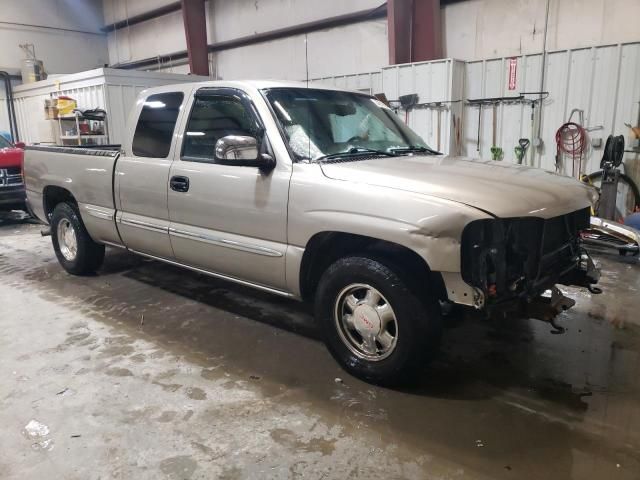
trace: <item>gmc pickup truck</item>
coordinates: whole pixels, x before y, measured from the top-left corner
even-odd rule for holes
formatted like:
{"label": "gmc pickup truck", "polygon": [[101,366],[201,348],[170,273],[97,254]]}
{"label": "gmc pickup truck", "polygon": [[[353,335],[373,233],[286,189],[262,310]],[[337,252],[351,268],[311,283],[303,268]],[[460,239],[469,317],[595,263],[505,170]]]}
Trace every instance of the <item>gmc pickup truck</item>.
{"label": "gmc pickup truck", "polygon": [[[25,170],[28,202],[37,217],[51,226],[52,243],[59,262],[70,274],[85,275],[100,269],[107,245],[287,297],[313,302],[329,350],[345,369],[368,382],[393,384],[414,377],[435,350],[441,334],[442,310],[455,304],[482,311],[530,306],[543,298],[556,310],[570,306],[555,284],[590,286],[597,281],[597,273],[581,246],[579,232],[588,226],[594,190],[578,181],[537,169],[496,162],[444,157],[427,146],[387,105],[368,95],[334,89],[305,88],[304,84],[266,81],[209,82],[157,87],[141,93],[131,112],[125,145],[97,149],[33,146],[26,150]],[[551,298],[541,296],[552,289]]]}

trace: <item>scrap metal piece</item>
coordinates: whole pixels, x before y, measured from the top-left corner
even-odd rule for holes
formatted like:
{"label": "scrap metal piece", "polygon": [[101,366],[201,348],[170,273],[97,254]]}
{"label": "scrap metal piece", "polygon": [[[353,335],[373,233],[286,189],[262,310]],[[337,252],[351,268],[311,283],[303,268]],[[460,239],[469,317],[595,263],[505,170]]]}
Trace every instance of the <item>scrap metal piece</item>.
{"label": "scrap metal piece", "polygon": [[628,226],[597,217],[592,216],[590,222],[590,228],[581,232],[581,237],[584,244],[589,245],[613,249],[622,254],[630,253],[637,256],[640,251],[640,231]]}
{"label": "scrap metal piece", "polygon": [[542,296],[538,297],[524,307],[525,314],[529,318],[535,318],[550,323],[557,330],[564,330],[555,323],[555,318],[561,313],[571,308],[576,304],[575,300],[565,296],[559,288],[555,286],[551,288],[551,297],[546,297]]}

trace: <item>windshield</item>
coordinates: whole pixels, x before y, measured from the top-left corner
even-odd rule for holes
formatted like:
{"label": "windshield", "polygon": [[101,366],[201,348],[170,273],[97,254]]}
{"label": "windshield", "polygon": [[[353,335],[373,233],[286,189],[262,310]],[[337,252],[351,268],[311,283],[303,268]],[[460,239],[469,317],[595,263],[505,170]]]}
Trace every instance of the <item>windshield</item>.
{"label": "windshield", "polygon": [[0,148],[11,148],[14,146],[0,134]]}
{"label": "windshield", "polygon": [[419,136],[403,123],[385,104],[374,98],[363,94],[338,91],[300,88],[276,88],[265,90],[265,95],[271,105],[297,160],[320,160],[326,158],[368,154],[390,155],[405,152],[419,151],[434,153]]}

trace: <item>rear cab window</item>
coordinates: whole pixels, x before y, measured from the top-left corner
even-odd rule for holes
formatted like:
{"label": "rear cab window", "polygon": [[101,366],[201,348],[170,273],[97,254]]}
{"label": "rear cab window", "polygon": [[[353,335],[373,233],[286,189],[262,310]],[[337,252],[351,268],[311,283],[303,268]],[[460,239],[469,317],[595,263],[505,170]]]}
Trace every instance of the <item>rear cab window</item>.
{"label": "rear cab window", "polygon": [[139,116],[132,144],[132,151],[135,156],[143,157],[164,158],[168,156],[177,120],[184,97],[183,92],[169,92],[150,95],[146,98]]}

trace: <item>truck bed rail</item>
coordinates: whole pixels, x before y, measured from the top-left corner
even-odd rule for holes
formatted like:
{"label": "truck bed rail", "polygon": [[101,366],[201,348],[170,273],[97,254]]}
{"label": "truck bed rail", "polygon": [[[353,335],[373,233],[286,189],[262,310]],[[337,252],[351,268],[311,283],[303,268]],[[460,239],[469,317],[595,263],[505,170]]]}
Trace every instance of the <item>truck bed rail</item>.
{"label": "truck bed rail", "polygon": [[87,147],[83,146],[73,146],[75,147],[67,146],[43,145],[30,145],[25,147],[25,150],[31,150],[70,154],[81,155],[101,156],[114,157],[119,154],[121,147],[120,145],[105,145],[95,146],[100,148]]}

